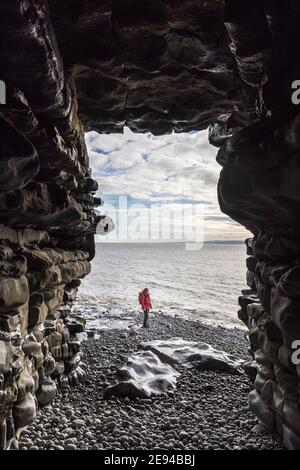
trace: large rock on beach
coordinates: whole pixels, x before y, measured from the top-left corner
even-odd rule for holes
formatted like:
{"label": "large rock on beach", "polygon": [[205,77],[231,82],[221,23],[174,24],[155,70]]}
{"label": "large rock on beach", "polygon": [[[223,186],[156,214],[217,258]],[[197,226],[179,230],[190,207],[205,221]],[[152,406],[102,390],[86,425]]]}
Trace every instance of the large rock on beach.
{"label": "large rock on beach", "polygon": [[156,354],[151,351],[139,351],[129,357],[125,365],[117,371],[116,377],[116,381],[106,388],[104,392],[104,398],[108,398],[112,396],[135,398],[133,397],[148,398],[151,396],[166,393],[175,390],[177,377],[181,374],[168,364],[162,362]]}
{"label": "large rock on beach", "polygon": [[180,373],[175,367],[182,366],[188,368],[194,368],[200,371],[210,370],[222,373],[238,374],[242,374],[241,365],[243,361],[234,359],[231,355],[216,349],[206,343],[187,341],[180,338],[172,338],[168,340],[156,340],[142,343],[138,346],[140,350],[129,357],[125,365],[117,370],[115,381],[104,390],[104,398],[108,398],[112,396],[126,396],[130,398],[138,397],[143,398],[147,398],[154,395],[163,394],[175,389],[176,385],[176,380]]}
{"label": "large rock on beach", "polygon": [[139,348],[146,351],[151,351],[159,357],[162,362],[172,365],[181,365],[188,368],[192,367],[199,370],[212,370],[226,373],[237,374],[242,374],[241,364],[245,361],[237,359],[223,351],[217,350],[207,343],[186,341],[181,338],[172,338],[168,340],[159,340],[140,343]]}

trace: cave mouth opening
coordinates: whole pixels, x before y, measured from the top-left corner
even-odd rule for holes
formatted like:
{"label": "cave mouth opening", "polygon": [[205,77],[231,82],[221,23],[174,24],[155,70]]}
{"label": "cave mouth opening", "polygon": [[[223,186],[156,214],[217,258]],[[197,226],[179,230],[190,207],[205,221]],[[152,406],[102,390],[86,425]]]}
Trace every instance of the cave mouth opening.
{"label": "cave mouth opening", "polygon": [[[1,0],[0,39],[4,45],[0,55],[0,153],[0,447],[18,446],[19,431],[34,421],[38,406],[50,404],[59,388],[77,384],[85,375],[80,365],[79,345],[73,338],[83,328],[70,309],[82,280],[89,274],[95,253],[94,235],[97,227],[106,233],[110,222],[94,208],[99,206],[96,182],[92,177],[83,130],[109,133],[122,132],[125,125],[137,133],[182,133],[209,127],[209,141],[219,149],[217,158],[222,167],[218,188],[221,210],[254,234],[247,242],[247,285],[239,299],[239,318],[248,327],[249,351],[253,360],[247,370],[254,387],[250,394],[250,408],[271,432],[278,432],[289,449],[300,449],[299,360],[293,346],[300,342],[299,301],[299,102],[293,102],[293,86],[299,82],[298,37],[300,18],[298,2],[277,2],[221,0],[144,0],[142,9],[140,0],[77,1],[37,0]],[[141,192],[132,178],[112,162],[111,175],[101,175],[111,180],[106,198],[116,196],[122,177],[125,182],[124,191],[140,202]],[[176,183],[185,185],[185,178],[178,181],[165,160],[168,186],[176,193]],[[153,168],[141,186],[145,194],[151,180],[157,185],[160,171]],[[141,152],[136,158],[145,168],[154,162]],[[224,258],[215,252],[214,266],[223,266]],[[222,297],[224,284],[216,271],[215,278]],[[176,273],[187,266],[187,261],[178,258]],[[194,182],[193,168],[184,167],[190,182]],[[118,262],[119,257],[109,256],[106,267]],[[121,256],[124,263],[123,276],[127,275],[125,250]],[[206,249],[189,253],[192,260]],[[160,185],[153,196],[165,194]],[[207,288],[203,298],[215,297]],[[142,252],[135,264],[144,265]],[[165,244],[164,256],[172,257]],[[106,281],[102,272],[97,285]],[[202,189],[195,183],[194,192]],[[178,158],[177,165],[187,160]]]}
{"label": "cave mouth opening", "polygon": [[[150,133],[138,134],[125,127],[123,134],[100,134],[94,131],[85,134],[86,141],[93,177],[99,184],[99,195],[103,200],[103,205],[97,209],[114,221],[114,230],[107,234],[96,235],[96,255],[92,263],[92,272],[82,283],[79,296],[86,299],[90,296],[107,303],[118,300],[132,307],[136,306],[137,293],[146,285],[150,285],[157,308],[185,312],[193,318],[233,326],[242,325],[236,315],[236,299],[244,285],[244,239],[250,234],[245,229],[220,211],[217,196],[217,184],[220,168],[216,160],[217,149],[208,143],[208,130],[155,136]],[[216,294],[218,282],[222,285],[226,301]],[[182,265],[180,276],[176,276],[176,266]],[[146,264],[141,268],[138,261],[141,256]],[[127,266],[122,265],[122,257],[126,257]],[[206,280],[202,285],[201,270]],[[98,287],[100,283],[102,287],[101,294]]]}

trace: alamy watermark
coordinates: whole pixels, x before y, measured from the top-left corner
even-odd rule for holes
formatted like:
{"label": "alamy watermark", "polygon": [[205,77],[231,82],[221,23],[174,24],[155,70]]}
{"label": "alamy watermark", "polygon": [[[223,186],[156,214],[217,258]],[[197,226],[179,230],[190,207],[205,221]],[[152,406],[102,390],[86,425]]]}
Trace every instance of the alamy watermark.
{"label": "alamy watermark", "polygon": [[[105,203],[104,210],[100,212],[113,221],[115,225],[115,229],[111,231],[109,238],[111,241],[134,242],[183,242],[186,250],[198,250],[202,249],[204,242],[204,210],[202,204],[154,204],[150,205],[138,204],[130,204],[126,195],[120,195],[116,205]],[[97,234],[104,235],[103,225],[101,221],[97,228]]]}
{"label": "alamy watermark", "polygon": [[292,349],[294,350],[291,357],[291,362],[295,365],[299,365],[300,363],[300,340],[294,340],[292,343]]}
{"label": "alamy watermark", "polygon": [[2,80],[0,80],[0,104],[5,105],[6,103],[6,85],[4,81]]}
{"label": "alamy watermark", "polygon": [[7,353],[6,346],[4,341],[0,340],[0,365],[6,364],[7,360]]}

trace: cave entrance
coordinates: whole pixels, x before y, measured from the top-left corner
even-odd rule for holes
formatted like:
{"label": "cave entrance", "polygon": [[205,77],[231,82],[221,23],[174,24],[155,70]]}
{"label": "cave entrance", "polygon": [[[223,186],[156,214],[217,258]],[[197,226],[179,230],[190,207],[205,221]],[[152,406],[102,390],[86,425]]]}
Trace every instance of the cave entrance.
{"label": "cave entrance", "polygon": [[157,136],[150,133],[136,134],[125,128],[124,133],[107,135],[90,132],[85,135],[93,177],[99,183],[99,195],[105,202],[99,209],[115,222],[115,229],[104,236],[96,235],[96,255],[92,263],[92,273],[82,282],[79,295],[87,300],[90,296],[104,303],[116,302],[129,307],[137,306],[137,294],[144,286],[149,286],[152,292],[155,309],[185,315],[191,318],[232,325],[240,324],[236,314],[236,299],[245,283],[244,257],[245,253],[244,240],[249,234],[245,229],[220,211],[217,196],[217,184],[220,168],[216,161],[216,148],[209,144],[207,130]]}
{"label": "cave entrance", "polygon": [[[0,448],[17,448],[20,431],[34,422],[38,406],[50,405],[58,390],[85,381],[76,334],[84,327],[72,309],[81,280],[89,274],[94,256],[94,274],[81,284],[89,297],[85,311],[88,317],[99,321],[99,297],[105,287],[109,301],[124,319],[122,308],[135,297],[139,289],[148,285],[162,314],[166,305],[175,312],[188,306],[195,316],[203,318],[216,298],[222,299],[210,313],[215,322],[217,312],[224,313],[229,295],[233,302],[232,279],[237,289],[242,278],[242,245],[216,242],[216,225],[219,239],[244,238],[243,230],[217,212],[215,155],[198,132],[210,126],[209,141],[220,148],[218,160],[223,166],[219,191],[222,210],[251,230],[254,236],[247,244],[247,288],[239,299],[239,316],[249,329],[249,342],[253,360],[249,370],[254,387],[250,394],[250,407],[267,429],[280,434],[288,448],[300,449],[299,362],[293,362],[294,345],[300,338],[299,305],[299,109],[290,96],[300,76],[297,54],[300,13],[297,1],[290,2],[179,0],[64,0],[2,0],[0,22],[1,53],[0,61],[0,249]],[[204,234],[212,230],[202,250],[184,250],[176,244],[179,228],[162,209],[183,209],[190,205],[204,208]],[[240,415],[245,416],[245,381],[239,389],[224,379],[228,395],[219,414],[213,402],[210,415],[217,415],[214,429],[232,422],[232,410],[240,404],[230,445],[241,443]],[[109,218],[95,213],[97,185],[91,177],[90,164],[83,133],[89,131],[100,132],[87,135],[94,174],[109,206],[117,215],[117,229],[106,242],[98,243],[95,257],[94,236],[97,224],[101,233],[109,230]],[[43,448],[61,447],[48,424],[38,443]],[[199,400],[215,389],[202,386],[196,392],[199,418],[208,403]],[[116,352],[120,344],[114,344],[104,359],[121,361]],[[121,132],[126,126],[138,134],[119,137],[101,135]],[[159,448],[166,435],[165,421],[160,426],[161,441],[150,444]],[[183,410],[183,414],[195,430],[200,422]],[[97,429],[95,445],[102,448],[102,428]],[[160,243],[159,233],[169,234],[171,243]],[[149,243],[149,224],[157,237],[156,243]],[[229,348],[236,348],[236,335],[230,332]],[[218,384],[217,398],[224,397],[223,381]],[[120,223],[131,210],[130,227]],[[73,424],[64,416],[66,427],[82,426],[82,421]],[[223,338],[206,329],[222,347]],[[92,357],[91,365],[103,367],[97,357]],[[197,328],[203,339],[204,333],[195,325],[187,332],[192,335]],[[195,445],[207,442],[199,432]],[[151,420],[155,427],[163,406]],[[118,206],[120,198],[126,199],[127,209]],[[99,390],[96,384],[94,399],[98,407]],[[207,303],[201,313],[199,307],[204,299]],[[169,335],[167,319],[162,328]],[[225,430],[218,441],[223,445]],[[105,271],[95,271],[105,263]],[[103,308],[101,322],[108,312]],[[85,387],[87,404],[90,391]],[[183,332],[177,323],[176,334]],[[89,422],[96,422],[93,412]],[[205,428],[210,439],[211,428]],[[189,225],[181,222],[181,230]],[[104,447],[111,448],[109,439]],[[233,319],[235,309],[229,309]]]}

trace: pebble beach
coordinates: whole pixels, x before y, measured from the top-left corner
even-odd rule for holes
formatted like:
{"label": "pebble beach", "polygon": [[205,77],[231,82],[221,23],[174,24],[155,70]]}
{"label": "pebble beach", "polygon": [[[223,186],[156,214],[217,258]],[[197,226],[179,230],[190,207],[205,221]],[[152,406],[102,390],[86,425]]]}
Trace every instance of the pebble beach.
{"label": "pebble beach", "polygon": [[[202,341],[242,359],[248,359],[246,341],[243,329],[235,328],[216,327],[176,316],[170,316],[161,312],[151,316],[149,328],[145,329],[138,327],[142,322],[142,314],[125,309],[123,315],[132,321],[131,327],[96,329],[94,322],[90,328],[87,323],[87,333],[82,342],[84,368],[87,374],[86,382],[59,392],[51,405],[40,410],[34,423],[23,432],[20,442],[20,450],[56,450],[147,449],[172,449],[247,450],[283,449],[282,445],[276,436],[252,431],[258,422],[257,418],[248,411],[248,395],[250,388],[248,377],[244,375],[237,376],[213,371],[199,371],[192,369],[182,369],[175,392],[146,399],[112,398],[106,401],[103,397],[103,391],[113,378],[116,371],[137,348],[141,341],[179,337],[187,340]],[[106,315],[110,314],[108,309]]]}

